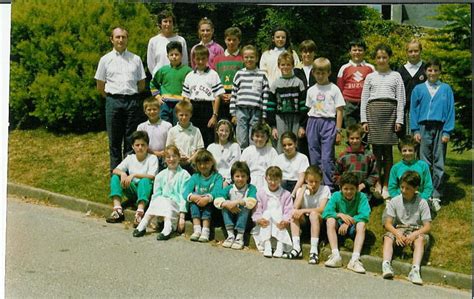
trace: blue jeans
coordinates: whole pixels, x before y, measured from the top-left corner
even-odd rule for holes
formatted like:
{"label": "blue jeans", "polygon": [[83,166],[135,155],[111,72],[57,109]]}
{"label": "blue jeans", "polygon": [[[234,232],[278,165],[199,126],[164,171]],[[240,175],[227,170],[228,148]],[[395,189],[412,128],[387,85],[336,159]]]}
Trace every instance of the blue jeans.
{"label": "blue jeans", "polygon": [[238,233],[242,233],[242,235],[245,231],[247,222],[250,212],[251,211],[244,207],[240,207],[241,211],[237,214],[234,214],[230,212],[230,211],[226,209],[222,209],[222,214],[225,226],[227,230],[231,229],[235,229]]}
{"label": "blue jeans", "polygon": [[420,159],[426,162],[430,166],[432,178],[433,188],[432,196],[438,198],[442,196],[441,184],[444,174],[445,158],[446,156],[447,144],[442,142],[442,137],[443,123],[441,122],[429,121],[424,124],[420,124],[420,133],[421,137],[420,150]]}
{"label": "blue jeans", "polygon": [[241,107],[237,106],[236,109],[236,116],[237,120],[236,131],[236,138],[238,143],[240,144],[241,148],[245,148],[249,146],[251,131],[252,127],[260,120],[262,116],[262,112],[260,108],[256,107]]}
{"label": "blue jeans", "polygon": [[179,102],[176,100],[166,100],[162,106],[161,104],[160,111],[160,118],[171,123],[174,127],[177,123],[177,119],[175,111],[175,105]]}
{"label": "blue jeans", "polygon": [[192,202],[191,201],[190,206],[191,218],[193,219],[198,218],[202,220],[209,220],[211,219],[212,211],[213,204],[211,203],[208,204],[204,207],[199,207],[196,203]]}
{"label": "blue jeans", "polygon": [[[356,235],[356,225],[354,224],[355,225],[351,225],[348,227],[346,235],[342,236],[338,234],[338,237],[341,238],[349,237],[354,240]],[[343,223],[344,225],[344,221],[340,219],[337,219],[337,223],[336,230],[336,232]]]}

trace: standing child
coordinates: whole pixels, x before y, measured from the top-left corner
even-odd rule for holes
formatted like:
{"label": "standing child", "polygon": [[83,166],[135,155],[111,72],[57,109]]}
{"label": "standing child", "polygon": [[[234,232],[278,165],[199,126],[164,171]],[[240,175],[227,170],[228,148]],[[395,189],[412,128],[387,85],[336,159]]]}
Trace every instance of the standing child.
{"label": "standing child", "polygon": [[207,147],[207,150],[212,153],[216,161],[216,166],[218,171],[222,176],[224,180],[224,187],[230,184],[232,180],[231,172],[231,168],[234,163],[235,162],[240,160],[241,153],[241,149],[239,145],[235,140],[234,130],[232,124],[227,119],[221,119],[217,124],[215,128],[215,142],[211,144]]}
{"label": "standing child", "polygon": [[222,96],[222,100],[220,104],[219,113],[219,118],[231,120],[230,110],[229,109],[234,77],[237,71],[243,68],[243,59],[240,50],[240,44],[242,33],[238,27],[229,27],[224,32],[226,48],[223,55],[215,56],[214,62],[216,70],[220,77],[225,92]]}
{"label": "standing child", "polygon": [[302,258],[302,251],[300,241],[301,224],[310,220],[310,232],[311,238],[310,243],[311,245],[309,259],[309,264],[315,264],[319,263],[318,248],[319,239],[322,220],[321,216],[323,212],[327,202],[331,195],[331,193],[328,187],[321,184],[322,178],[322,171],[316,166],[309,166],[305,172],[305,185],[298,189],[297,195],[294,204],[291,225],[291,230],[293,245],[292,251],[283,256],[290,259]]}
{"label": "standing child", "polygon": [[220,102],[220,97],[224,92],[223,88],[218,75],[214,70],[207,67],[209,52],[207,48],[201,45],[199,45],[194,48],[193,60],[197,68],[192,72],[188,73],[185,79],[183,86],[182,96],[191,101],[194,107],[194,112],[192,120],[193,124],[202,130],[203,139],[206,146],[212,142],[213,136],[213,127],[217,121]]}
{"label": "standing child", "polygon": [[236,134],[237,140],[242,148],[246,148],[249,144],[249,138],[252,127],[260,121],[264,115],[265,111],[264,104],[267,101],[269,89],[268,81],[265,72],[258,69],[256,63],[258,59],[258,53],[256,48],[252,45],[247,45],[242,48],[243,59],[245,67],[237,72],[233,80],[233,86],[229,109],[232,116],[232,122],[236,127]]}
{"label": "standing child", "polygon": [[123,193],[130,200],[135,200],[137,206],[137,210],[135,215],[134,226],[137,226],[144,214],[144,210],[149,201],[153,185],[153,181],[158,170],[158,160],[156,156],[148,153],[149,138],[147,133],[143,131],[137,131],[132,134],[131,142],[134,153],[127,156],[112,172],[112,176],[110,182],[110,197],[113,201],[114,206],[112,214],[105,221],[109,223],[119,223],[125,220],[121,203]]}
{"label": "standing child", "polygon": [[173,230],[177,228],[179,232],[184,231],[185,215],[187,212],[186,201],[183,196],[184,187],[186,182],[190,176],[188,172],[179,166],[180,156],[178,148],[173,145],[168,145],[164,151],[164,155],[167,167],[156,176],[154,184],[154,190],[150,204],[143,218],[138,226],[133,232],[133,237],[140,237],[145,234],[147,225],[154,216],[164,217],[164,229],[157,235],[157,240],[168,240]]}
{"label": "standing child", "polygon": [[222,190],[223,179],[221,175],[217,172],[215,160],[210,152],[206,150],[200,150],[197,154],[194,162],[196,173],[192,175],[185,185],[184,196],[190,204],[191,216],[193,224],[193,233],[190,238],[191,241],[207,242],[209,241],[211,218],[213,207],[212,201],[221,194]]}
{"label": "standing child", "polygon": [[329,81],[329,76],[331,72],[331,63],[327,58],[321,57],[314,61],[312,71],[317,83],[308,90],[306,100],[306,106],[310,108],[306,131],[308,142],[311,165],[317,165],[323,172],[323,183],[332,190],[334,189],[333,178],[334,166],[335,144],[339,144],[341,139],[341,131],[343,111],[345,103],[342,95],[338,87]]}
{"label": "standing child", "polygon": [[[280,185],[282,178],[282,172],[280,168],[276,166],[271,166],[266,170],[265,177],[267,185],[257,192],[257,206],[255,211],[252,216],[252,220],[256,223],[253,233],[257,248],[263,248],[263,255],[266,257],[274,257],[279,258],[283,256],[284,250],[284,245],[291,248],[292,243],[287,229],[289,225],[293,209],[291,195],[288,191],[283,189]],[[277,240],[277,245],[274,253],[272,254],[271,238],[273,237]]]}
{"label": "standing child", "polygon": [[439,60],[435,59],[429,59],[426,64],[426,69],[427,81],[416,86],[412,92],[410,113],[411,115],[410,126],[416,141],[420,143],[420,158],[430,166],[432,173],[433,185],[432,204],[436,212],[440,210],[440,198],[442,195],[441,185],[443,180],[447,146],[451,133],[454,129],[455,117],[454,95],[450,86],[446,83],[442,83],[439,79],[441,72],[441,64]]}
{"label": "standing child", "polygon": [[[271,86],[267,104],[265,105],[267,110],[266,116],[269,124],[272,128],[272,135],[273,139],[277,144],[280,135],[284,132],[289,131],[300,136],[304,136],[304,128],[300,123],[308,109],[305,105],[305,100],[306,94],[304,84],[300,79],[295,76],[293,72],[294,62],[293,56],[287,52],[283,52],[278,58],[278,67],[281,72],[281,76],[275,80]],[[278,146],[278,153],[282,150],[281,146]]]}
{"label": "standing child", "polygon": [[382,266],[383,278],[392,278],[394,274],[390,263],[393,255],[393,247],[394,243],[398,246],[404,247],[409,246],[413,248],[413,264],[409,273],[408,278],[412,283],[421,285],[423,282],[420,275],[420,266],[424,251],[425,244],[429,241],[429,237],[428,233],[431,227],[431,217],[429,208],[427,202],[420,197],[416,192],[421,180],[419,175],[414,171],[408,171],[402,176],[400,186],[401,194],[392,199],[387,205],[386,212],[387,216],[384,222],[384,226],[387,231],[384,236],[383,251],[383,261]]}
{"label": "standing child", "polygon": [[166,49],[170,63],[170,64],[162,67],[154,74],[153,78],[150,82],[150,90],[152,94],[159,102],[161,106],[161,118],[176,125],[177,121],[175,107],[175,105],[184,98],[181,96],[184,82],[186,75],[193,70],[189,66],[182,63],[182,45],[178,42],[173,41],[167,44]]}
{"label": "standing child", "polygon": [[390,69],[389,60],[392,54],[391,48],[384,44],[378,44],[375,49],[376,71],[366,76],[364,84],[361,101],[361,122],[365,132],[368,132],[368,143],[373,145],[373,151],[377,159],[377,165],[382,191],[378,185],[375,190],[381,193],[384,199],[389,198],[388,187],[389,174],[393,163],[392,145],[398,144],[398,138],[396,133],[400,131],[404,122],[405,91],[402,79],[399,73]]}
{"label": "standing child", "polygon": [[[250,184],[250,170],[245,162],[237,161],[232,165],[231,172],[233,184],[230,185],[224,188],[223,192],[223,196],[214,200],[214,204],[217,208],[222,210],[222,214],[227,233],[227,239],[222,243],[223,247],[235,249],[239,250],[243,248],[244,244],[244,235],[246,228],[248,218],[256,204],[257,203],[256,196],[257,191],[255,186]],[[235,231],[237,231],[237,236],[235,236]]]}
{"label": "standing child", "polygon": [[272,32],[272,40],[270,45],[267,51],[263,52],[260,62],[260,69],[266,72],[270,86],[275,80],[281,76],[277,61],[280,54],[286,51],[292,55],[294,59],[294,66],[300,63],[299,57],[296,52],[292,49],[290,35],[288,30],[282,27],[276,27]]}
{"label": "standing child", "polygon": [[351,173],[346,173],[341,176],[340,185],[341,191],[334,192],[325,208],[322,216],[326,221],[328,238],[332,252],[325,264],[328,267],[342,267],[342,260],[338,248],[338,234],[345,237],[348,236],[354,240],[353,253],[350,261],[347,266],[348,269],[358,273],[366,273],[360,258],[360,255],[365,237],[366,224],[369,219],[371,210],[367,198],[364,193],[357,191],[359,182],[357,176]]}
{"label": "standing child", "polygon": [[275,164],[281,168],[283,172],[283,176],[282,187],[290,192],[293,199],[295,198],[297,190],[301,187],[304,182],[304,175],[305,171],[309,165],[308,158],[304,155],[298,152],[296,147],[297,143],[297,139],[296,135],[292,132],[287,131],[281,135],[281,145],[283,149],[283,153],[278,156]]}
{"label": "standing child", "polygon": [[269,138],[270,138],[270,128],[265,122],[258,122],[252,129],[252,139],[254,143],[243,150],[240,160],[246,162],[250,168],[251,178],[251,183],[256,186],[258,191],[266,186],[265,181],[265,173],[268,167],[275,165],[275,162],[278,155],[275,149],[271,146]]}
{"label": "standing child", "polygon": [[206,47],[209,51],[209,58],[206,62],[206,66],[210,67],[211,69],[215,70],[214,58],[224,53],[224,48],[213,40],[214,32],[214,25],[212,21],[205,17],[199,21],[198,26],[198,34],[200,41],[199,43],[192,47],[191,52],[191,65],[193,69],[197,66],[195,59],[196,52],[196,47],[200,45]]}

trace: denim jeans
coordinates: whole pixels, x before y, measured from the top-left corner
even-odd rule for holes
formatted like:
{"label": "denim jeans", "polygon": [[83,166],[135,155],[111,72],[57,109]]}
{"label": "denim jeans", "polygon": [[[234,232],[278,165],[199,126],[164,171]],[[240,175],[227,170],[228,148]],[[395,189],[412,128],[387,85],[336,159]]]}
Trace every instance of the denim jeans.
{"label": "denim jeans", "polygon": [[443,123],[439,122],[428,122],[425,124],[420,124],[420,131],[421,138],[420,149],[420,159],[426,162],[430,167],[432,176],[433,190],[432,196],[438,198],[442,196],[441,184],[443,179],[447,144],[442,143],[442,137]]}
{"label": "denim jeans", "polygon": [[[356,233],[356,224],[352,224],[354,225],[350,225],[347,230],[346,235],[343,236],[338,234],[338,238],[342,238],[340,239],[347,237],[351,238],[353,240],[355,239]],[[344,225],[344,221],[340,219],[337,219],[337,223],[336,230],[337,232],[339,228],[343,223]]]}
{"label": "denim jeans", "polygon": [[254,125],[260,120],[262,116],[262,112],[260,108],[256,107],[237,107],[236,110],[237,125],[236,126],[236,137],[237,141],[243,149],[249,146],[250,142],[251,130]]}
{"label": "denim jeans", "polygon": [[145,205],[148,203],[153,189],[153,181],[147,178],[143,178],[136,182],[131,182],[129,187],[125,189],[121,186],[120,176],[115,174],[111,177],[110,184],[110,193],[109,197],[117,196],[121,198],[124,194],[129,200],[135,200],[138,205],[138,201],[144,201]]}
{"label": "denim jeans", "polygon": [[230,212],[230,211],[226,209],[222,209],[222,214],[224,222],[226,229],[235,229],[238,233],[242,233],[242,235],[245,231],[247,222],[250,212],[251,211],[244,207],[240,207],[241,211],[237,214],[234,214]]}
{"label": "denim jeans", "polygon": [[162,106],[161,104],[160,111],[160,118],[171,123],[174,127],[177,123],[177,119],[175,111],[175,105],[179,102],[175,100],[166,100]]}
{"label": "denim jeans", "polygon": [[213,205],[214,204],[210,203],[203,207],[199,207],[196,203],[192,202],[190,204],[191,219],[198,218],[204,220],[210,220],[211,218]]}

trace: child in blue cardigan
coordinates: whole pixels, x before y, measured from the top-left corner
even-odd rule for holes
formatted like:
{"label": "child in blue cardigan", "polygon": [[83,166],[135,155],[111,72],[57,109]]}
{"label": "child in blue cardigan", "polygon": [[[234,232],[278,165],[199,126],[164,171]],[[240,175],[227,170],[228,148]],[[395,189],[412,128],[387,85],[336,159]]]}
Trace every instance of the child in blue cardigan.
{"label": "child in blue cardigan", "polygon": [[441,208],[440,204],[441,190],[441,183],[443,178],[447,145],[451,133],[454,128],[455,117],[454,104],[454,96],[451,88],[447,83],[442,83],[439,79],[441,72],[441,64],[439,60],[435,59],[429,59],[426,64],[426,69],[427,81],[416,86],[413,90],[411,97],[410,116],[411,114],[410,126],[416,141],[420,143],[420,159],[427,162],[431,169],[433,184],[433,192],[431,200],[432,206],[436,212]]}

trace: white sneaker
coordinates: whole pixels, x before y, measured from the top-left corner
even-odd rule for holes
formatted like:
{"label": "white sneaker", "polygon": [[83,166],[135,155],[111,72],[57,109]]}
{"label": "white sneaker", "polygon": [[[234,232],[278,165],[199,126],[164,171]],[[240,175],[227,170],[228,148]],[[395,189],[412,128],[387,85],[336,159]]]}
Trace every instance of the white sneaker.
{"label": "white sneaker", "polygon": [[230,236],[223,242],[222,246],[226,248],[229,248],[233,245],[235,238],[234,236]]}
{"label": "white sneaker", "polygon": [[328,257],[330,258],[325,262],[325,266],[335,268],[342,267],[342,259],[340,255],[336,256],[332,254]]}
{"label": "white sneaker", "polygon": [[271,246],[265,246],[263,253],[264,256],[267,257],[272,257],[272,250]]}
{"label": "white sneaker", "polygon": [[382,265],[382,274],[384,279],[389,279],[393,278],[394,274],[393,269],[390,263],[388,262],[383,262]]}
{"label": "white sneaker", "polygon": [[195,233],[194,231],[190,238],[191,241],[197,242],[199,239],[201,235],[201,233],[196,231]]}
{"label": "white sneaker", "polygon": [[351,259],[347,266],[347,269],[354,271],[354,272],[363,274],[366,272],[365,268],[364,268],[362,263],[359,259],[353,260]]}
{"label": "white sneaker", "polygon": [[281,249],[276,249],[274,253],[273,252],[273,257],[277,258],[281,258],[283,255],[283,250]]}
{"label": "white sneaker", "polygon": [[441,205],[440,204],[441,200],[439,198],[433,197],[435,198],[430,198],[430,200],[429,200],[431,204],[432,209],[436,212],[437,212],[441,209]]}
{"label": "white sneaker", "polygon": [[418,269],[412,268],[408,275],[408,279],[413,283],[418,285],[422,285],[423,283]]}

